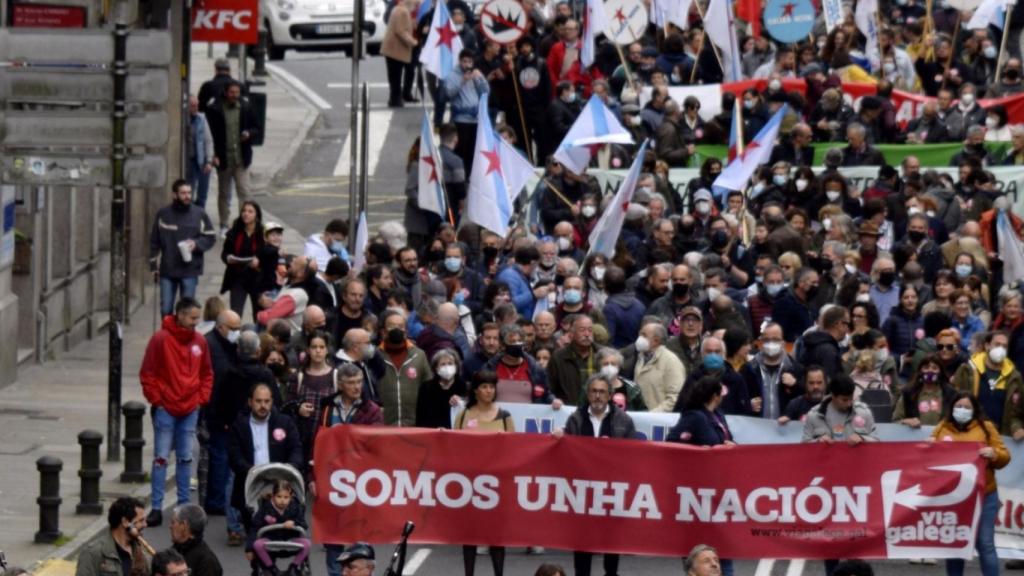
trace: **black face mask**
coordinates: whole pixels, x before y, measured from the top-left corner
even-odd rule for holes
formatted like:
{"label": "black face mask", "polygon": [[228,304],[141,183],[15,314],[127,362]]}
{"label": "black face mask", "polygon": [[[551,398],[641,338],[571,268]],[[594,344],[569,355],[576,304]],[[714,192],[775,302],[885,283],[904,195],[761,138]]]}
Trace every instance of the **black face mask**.
{"label": "black face mask", "polygon": [[818,294],[821,288],[817,285],[813,285],[806,290],[806,296],[807,300],[813,300]]}
{"label": "black face mask", "polygon": [[911,241],[915,243],[919,243],[924,240],[926,236],[926,232],[914,231],[908,231],[908,237]]}
{"label": "black face mask", "polygon": [[395,346],[400,345],[404,343],[406,339],[404,330],[398,328],[394,328],[389,330],[387,334],[387,343]]}
{"label": "black face mask", "polygon": [[444,254],[445,254],[443,250],[432,250],[428,252],[428,260],[432,262],[444,261]]}
{"label": "black face mask", "polygon": [[879,274],[878,284],[885,287],[890,287],[895,281],[895,272],[891,271],[884,271]]}
{"label": "black face mask", "polygon": [[1003,73],[1004,79],[1011,81],[1017,81],[1020,77],[1020,72],[1015,69],[1008,69]]}
{"label": "black face mask", "polygon": [[672,289],[672,293],[674,297],[678,298],[682,298],[689,294],[690,288],[690,284],[673,284]]}
{"label": "black face mask", "polygon": [[482,252],[485,260],[490,261],[498,256],[498,248],[489,246],[483,248]]}
{"label": "black face mask", "polygon": [[555,285],[560,287],[564,284],[565,278],[565,276],[560,274],[556,274],[554,280]]}
{"label": "black face mask", "polygon": [[265,366],[272,372],[275,378],[279,380],[283,378],[287,373],[287,369],[285,365],[280,363],[269,363]]}
{"label": "black face mask", "polygon": [[513,358],[523,358],[525,354],[524,344],[509,344],[511,345],[506,345],[505,352],[506,355]]}
{"label": "black face mask", "polygon": [[722,230],[718,230],[713,232],[710,239],[713,248],[721,248],[725,247],[728,243],[729,239],[728,233]]}

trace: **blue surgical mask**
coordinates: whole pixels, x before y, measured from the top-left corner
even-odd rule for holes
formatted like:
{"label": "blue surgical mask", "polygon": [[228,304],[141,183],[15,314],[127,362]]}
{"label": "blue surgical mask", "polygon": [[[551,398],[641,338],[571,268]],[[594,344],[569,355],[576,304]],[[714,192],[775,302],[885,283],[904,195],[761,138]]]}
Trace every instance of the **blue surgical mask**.
{"label": "blue surgical mask", "polygon": [[952,417],[958,424],[964,425],[970,422],[973,416],[973,410],[970,408],[957,406],[952,409]]}
{"label": "blue surgical mask", "polygon": [[345,250],[344,244],[339,241],[335,240],[331,242],[329,250],[333,253],[337,255],[341,255]]}
{"label": "blue surgical mask", "polygon": [[715,353],[711,354],[706,354],[703,358],[703,365],[706,370],[711,371],[716,371],[724,369],[725,361],[722,355]]}
{"label": "blue surgical mask", "polygon": [[462,263],[461,258],[457,257],[449,257],[444,259],[444,263],[445,269],[453,273],[457,272],[461,269]]}
{"label": "blue surgical mask", "polygon": [[766,289],[768,294],[773,297],[777,296],[777,295],[786,288],[784,283],[779,284],[770,284],[766,285]]}
{"label": "blue surgical mask", "polygon": [[773,183],[778,186],[782,186],[786,184],[789,178],[785,175],[779,174],[774,174],[773,177]]}
{"label": "blue surgical mask", "polygon": [[565,303],[572,305],[579,304],[582,300],[582,291],[574,289],[564,290],[563,299]]}
{"label": "blue surgical mask", "polygon": [[969,277],[974,268],[968,264],[957,264],[955,268],[956,275],[961,278],[965,278]]}

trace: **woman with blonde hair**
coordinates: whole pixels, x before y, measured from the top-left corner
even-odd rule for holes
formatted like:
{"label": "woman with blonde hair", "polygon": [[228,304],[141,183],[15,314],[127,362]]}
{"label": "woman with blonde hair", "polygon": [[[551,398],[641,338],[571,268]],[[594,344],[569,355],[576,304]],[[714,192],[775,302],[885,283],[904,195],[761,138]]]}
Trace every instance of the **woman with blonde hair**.
{"label": "woman with blonde hair", "polygon": [[785,252],[779,256],[778,260],[779,266],[782,269],[784,277],[787,283],[792,283],[795,276],[803,266],[801,256],[794,252]]}

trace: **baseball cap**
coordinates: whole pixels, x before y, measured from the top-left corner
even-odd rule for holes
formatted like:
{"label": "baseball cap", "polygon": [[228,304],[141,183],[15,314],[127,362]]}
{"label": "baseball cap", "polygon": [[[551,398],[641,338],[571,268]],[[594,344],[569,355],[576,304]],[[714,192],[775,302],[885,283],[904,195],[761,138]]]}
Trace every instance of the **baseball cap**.
{"label": "baseball cap", "polygon": [[264,235],[268,234],[272,231],[279,231],[283,232],[284,228],[281,224],[274,222],[268,222],[264,224]]}
{"label": "baseball cap", "polygon": [[698,320],[702,320],[702,314],[699,308],[695,306],[686,306],[680,311],[679,318],[682,319],[686,318],[688,316],[695,316]]}
{"label": "baseball cap", "polygon": [[375,555],[374,548],[369,544],[362,542],[357,542],[347,547],[338,558],[338,562],[344,566],[351,562],[360,559],[375,560]]}

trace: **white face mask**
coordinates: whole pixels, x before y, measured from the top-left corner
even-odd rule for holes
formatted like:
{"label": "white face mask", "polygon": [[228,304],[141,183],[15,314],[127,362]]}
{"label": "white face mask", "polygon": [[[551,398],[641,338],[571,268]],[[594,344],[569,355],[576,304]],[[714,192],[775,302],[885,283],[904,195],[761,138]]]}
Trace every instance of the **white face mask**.
{"label": "white face mask", "polygon": [[628,124],[635,127],[635,126],[639,126],[641,125],[643,121],[642,117],[638,116],[632,116],[628,118]]}
{"label": "white face mask", "polygon": [[717,288],[712,287],[707,289],[708,298],[711,302],[715,300],[721,295],[721,291]]}
{"label": "white face mask", "polygon": [[832,190],[828,190],[826,193],[826,197],[829,202],[833,203],[838,202],[841,196],[841,191]]}
{"label": "white face mask", "polygon": [[779,91],[782,87],[782,83],[778,79],[774,79],[769,82],[768,87],[770,91],[775,92]]}
{"label": "white face mask", "polygon": [[374,357],[376,349],[372,344],[367,344],[363,346],[362,353],[364,360],[368,360]]}
{"label": "white face mask", "polygon": [[769,295],[773,297],[777,296],[782,291],[785,289],[785,284],[766,284],[766,290]]}
{"label": "white face mask", "polygon": [[641,335],[636,339],[635,343],[635,347],[638,353],[643,353],[647,352],[650,348],[650,344],[647,338]]}
{"label": "white face mask", "polygon": [[916,206],[913,206],[907,209],[908,216],[912,216],[917,214],[921,212],[920,208]]}
{"label": "white face mask", "polygon": [[973,418],[973,412],[972,408],[958,406],[954,406],[952,412],[952,416],[955,421],[960,424],[963,425],[967,424]]}
{"label": "white face mask", "polygon": [[614,365],[606,365],[601,368],[601,374],[606,378],[610,380],[615,379],[619,372],[619,368]]}
{"label": "white face mask", "polygon": [[705,215],[709,214],[711,211],[711,207],[709,202],[703,200],[696,203],[695,206],[696,211],[700,214]]}
{"label": "white face mask", "polygon": [[444,380],[449,380],[453,379],[456,374],[457,370],[454,365],[445,365],[438,368],[437,372],[440,378]]}
{"label": "white face mask", "polygon": [[794,181],[797,190],[802,192],[808,187],[809,183],[808,179],[798,179]]}
{"label": "white face mask", "polygon": [[885,62],[883,65],[883,69],[886,74],[891,74],[895,72],[896,71],[896,67],[894,63],[892,62]]}
{"label": "white face mask", "polygon": [[871,299],[870,294],[866,293],[861,293],[856,296],[856,302],[861,303],[866,303],[871,301]]}
{"label": "white face mask", "polygon": [[832,221],[830,218],[827,218],[823,219],[822,224],[823,229],[827,232],[831,230],[832,226]]}
{"label": "white face mask", "polygon": [[971,106],[975,101],[975,95],[969,92],[961,95],[960,102],[965,106]]}
{"label": "white face mask", "polygon": [[777,357],[781,353],[782,349],[782,344],[779,342],[771,341],[769,342],[765,342],[762,346],[762,350],[766,356],[773,358]]}
{"label": "white face mask", "polygon": [[591,275],[594,280],[599,281],[603,280],[606,270],[605,266],[595,266],[591,271]]}
{"label": "white face mask", "polygon": [[995,46],[991,45],[983,47],[983,53],[986,58],[991,59],[995,59],[998,54],[998,51]]}
{"label": "white face mask", "polygon": [[240,337],[240,330],[232,330],[227,333],[226,339],[233,344],[237,343],[237,342]]}
{"label": "white face mask", "polygon": [[569,251],[572,247],[572,242],[569,238],[565,237],[558,237],[557,242],[559,251],[564,252]]}
{"label": "white face mask", "polygon": [[989,350],[988,355],[990,359],[993,363],[1000,364],[1006,359],[1007,353],[1007,349],[1001,346],[997,346]]}
{"label": "white face mask", "polygon": [[989,129],[997,129],[999,124],[999,120],[994,117],[986,117],[986,127]]}
{"label": "white face mask", "polygon": [[581,210],[582,215],[587,218],[592,218],[597,212],[597,208],[592,205],[584,205]]}

